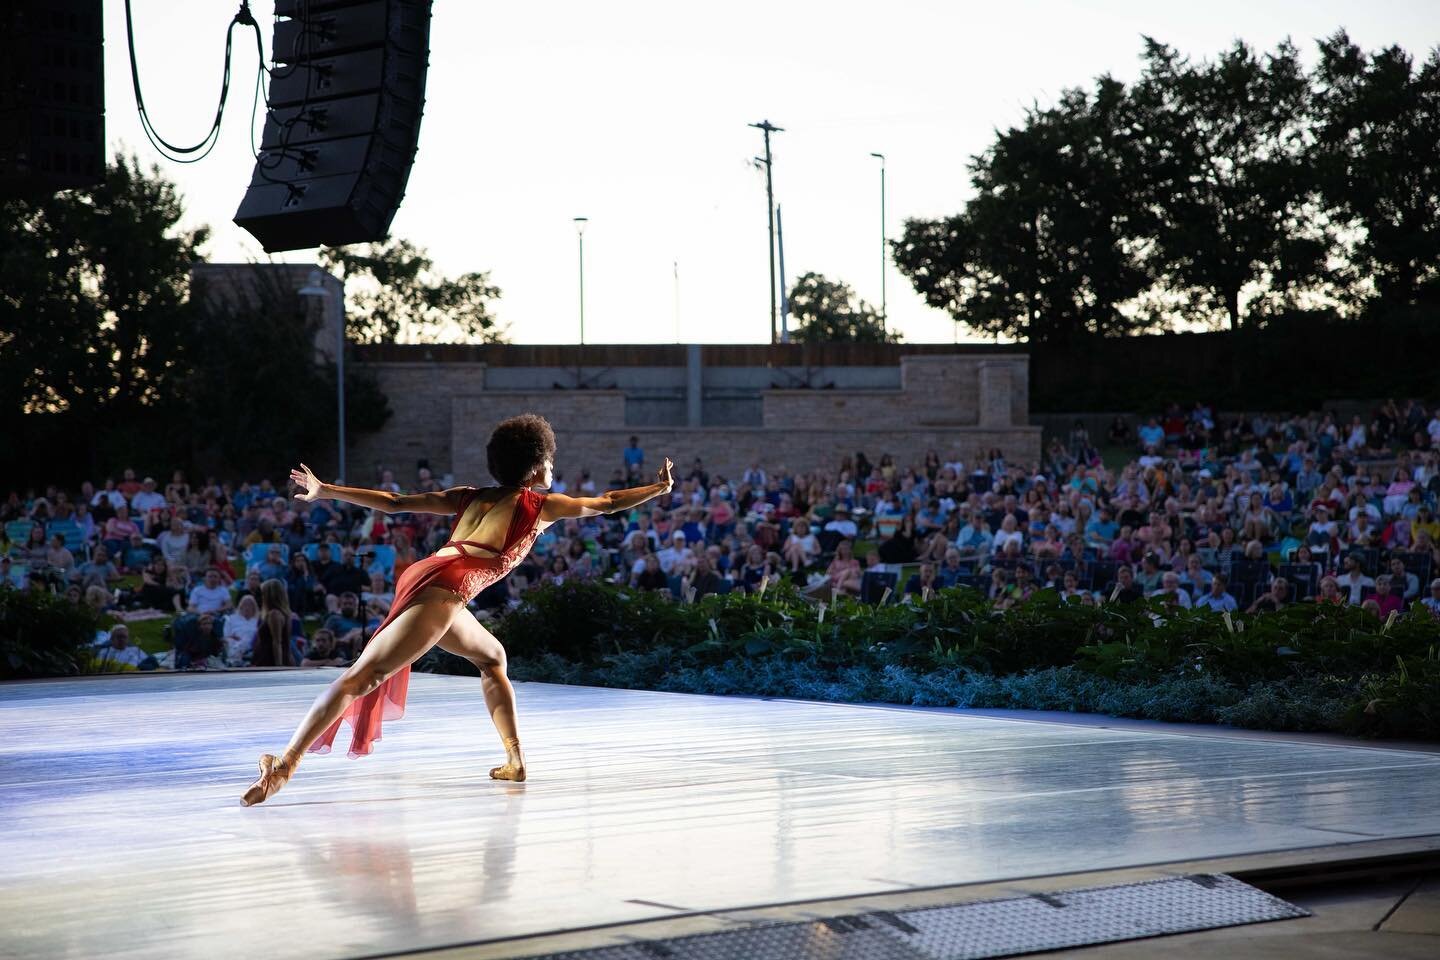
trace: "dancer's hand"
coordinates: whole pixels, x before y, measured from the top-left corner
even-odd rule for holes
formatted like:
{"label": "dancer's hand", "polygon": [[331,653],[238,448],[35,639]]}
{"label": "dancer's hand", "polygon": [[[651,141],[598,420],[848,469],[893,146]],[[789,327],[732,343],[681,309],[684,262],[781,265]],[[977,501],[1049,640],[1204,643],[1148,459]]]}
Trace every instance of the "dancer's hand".
{"label": "dancer's hand", "polygon": [[665,486],[665,492],[671,492],[673,485],[673,479],[671,475],[672,461],[667,457],[664,461],[663,465],[657,470],[657,482]]}
{"label": "dancer's hand", "polygon": [[291,482],[303,488],[305,492],[295,494],[294,497],[305,502],[311,502],[318,499],[323,485],[308,467],[301,462],[301,470],[292,469],[290,476]]}

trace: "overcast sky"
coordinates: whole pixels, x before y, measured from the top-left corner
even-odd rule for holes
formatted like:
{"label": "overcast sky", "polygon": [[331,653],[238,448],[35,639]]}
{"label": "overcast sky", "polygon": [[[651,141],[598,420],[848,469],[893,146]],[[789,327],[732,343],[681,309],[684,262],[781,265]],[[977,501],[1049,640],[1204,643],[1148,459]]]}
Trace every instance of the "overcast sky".
{"label": "overcast sky", "polygon": [[[496,309],[514,342],[573,342],[578,338],[576,215],[590,218],[585,238],[586,342],[767,342],[770,333],[764,178],[749,162],[761,151],[761,134],[746,124],[767,118],[786,129],[773,140],[776,199],[783,209],[786,275],[815,271],[848,282],[878,307],[881,291],[879,168],[872,151],[887,155],[886,231],[895,238],[905,218],[942,216],[959,209],[969,194],[964,163],[1034,104],[1107,72],[1128,81],[1137,75],[1142,35],[1149,34],[1195,57],[1211,57],[1238,37],[1265,50],[1291,36],[1313,62],[1314,40],[1342,26],[1366,50],[1399,43],[1420,58],[1440,40],[1440,1],[1212,0],[1202,3],[1040,0],[985,4],[918,0],[740,3],[502,3],[438,0],[434,12],[426,108],[416,161],[391,233],[426,246],[446,273],[486,270],[504,293]],[[199,165],[170,165],[143,140],[131,90],[122,0],[108,0],[106,7],[107,133],[112,146],[132,149],[180,183],[192,220],[212,226],[211,260],[264,259],[257,243],[230,222],[252,174],[247,134],[255,59],[253,39],[238,35],[230,106],[217,149]],[[132,0],[142,83],[151,119],[172,143],[199,139],[213,114],[231,0]],[[956,332],[948,314],[928,308],[892,266],[887,274],[889,316],[910,342],[950,341]],[[273,0],[252,3],[269,54]],[[278,257],[311,262],[313,250]]]}

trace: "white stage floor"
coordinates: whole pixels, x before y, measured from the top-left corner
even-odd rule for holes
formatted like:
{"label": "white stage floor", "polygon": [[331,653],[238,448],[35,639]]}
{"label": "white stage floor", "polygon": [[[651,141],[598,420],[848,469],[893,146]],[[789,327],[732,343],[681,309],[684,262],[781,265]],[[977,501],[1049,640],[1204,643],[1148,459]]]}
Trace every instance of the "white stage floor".
{"label": "white stage floor", "polygon": [[259,808],[238,805],[261,751],[277,752],[332,670],[124,677],[0,685],[0,823],[4,824],[0,957],[335,958],[366,956],[700,911],[1440,833],[1440,756],[1367,747],[1323,746],[983,719],[955,713],[518,684],[530,782],[503,785],[485,774],[502,757],[475,679],[415,674],[406,718],[389,724],[374,755],[354,761],[343,755],[348,727],[331,755],[308,757],[292,784]]}

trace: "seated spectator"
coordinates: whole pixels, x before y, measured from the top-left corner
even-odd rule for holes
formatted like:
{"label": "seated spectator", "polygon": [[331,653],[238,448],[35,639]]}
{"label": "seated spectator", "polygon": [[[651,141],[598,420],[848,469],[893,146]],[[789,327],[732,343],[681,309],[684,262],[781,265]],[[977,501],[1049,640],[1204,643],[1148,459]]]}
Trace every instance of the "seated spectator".
{"label": "seated spectator", "polygon": [[50,538],[45,558],[45,567],[62,582],[68,582],[77,575],[78,570],[75,558],[72,552],[66,548],[64,535],[56,534]]}
{"label": "seated spectator", "polygon": [[675,569],[677,565],[687,553],[687,535],[682,531],[677,530],[671,533],[669,545],[656,553],[662,571],[667,575],[680,575],[683,571]]}
{"label": "seated spectator", "polygon": [[117,508],[114,516],[107,520],[103,528],[102,541],[108,552],[118,557],[122,555],[132,536],[141,532],[139,527],[130,519],[129,508],[123,504]]}
{"label": "seated spectator", "polygon": [[375,603],[383,614],[387,613],[394,598],[394,591],[387,587],[384,573],[380,569],[371,571],[369,588],[361,593],[361,601],[367,604]]}
{"label": "seated spectator", "polygon": [[1440,618],[1440,577],[1436,578],[1429,583],[1429,595],[1421,600],[1421,606],[1433,616]]}
{"label": "seated spectator", "polygon": [[311,667],[346,666],[348,661],[342,656],[337,648],[336,636],[332,632],[322,627],[315,632],[300,664],[303,667]]}
{"label": "seated spectator", "polygon": [[225,645],[225,661],[228,666],[237,667],[246,665],[250,660],[259,623],[259,607],[256,597],[247,594],[239,600],[234,611],[224,617],[222,623],[222,633]]}
{"label": "seated spectator", "polygon": [[1317,598],[1316,603],[1342,606],[1346,604],[1346,599],[1342,594],[1335,576],[1326,575],[1320,579]]}
{"label": "seated spectator", "polygon": [[96,668],[100,672],[138,669],[149,656],[141,648],[131,645],[128,626],[122,623],[115,625],[111,628],[104,644],[98,647],[95,653]]}
{"label": "seated spectator", "polygon": [[905,515],[890,536],[877,547],[882,562],[893,564],[906,564],[915,562],[918,557],[917,532],[914,517]]}
{"label": "seated spectator", "polygon": [[188,587],[185,582],[188,572],[182,565],[171,566],[161,553],[153,558],[150,564],[142,572],[142,581],[139,589],[129,595],[130,602],[144,608],[157,610],[167,613],[184,613],[184,600],[188,595]]}
{"label": "seated spectator", "polygon": [[696,599],[706,595],[718,593],[721,588],[721,577],[715,572],[707,555],[703,554],[696,558],[694,572],[682,579],[682,595],[687,587],[694,590],[694,595]]}
{"label": "seated spectator", "polygon": [[1150,417],[1137,431],[1137,436],[1142,448],[1159,447],[1165,442],[1165,432],[1155,417]]}
{"label": "seated spectator", "polygon": [[1262,612],[1275,612],[1283,609],[1290,604],[1289,585],[1285,578],[1276,576],[1272,581],[1269,590],[1262,594],[1252,603],[1247,612],[1251,613]]}
{"label": "seated spectator", "polygon": [[175,655],[175,669],[205,669],[209,658],[221,656],[225,650],[219,619],[211,612],[198,613],[189,612],[177,618],[171,626]]}
{"label": "seated spectator", "polygon": [[191,539],[190,534],[186,529],[184,519],[177,513],[171,517],[168,528],[157,536],[156,545],[168,564],[174,566],[184,565],[186,553],[189,547]]}
{"label": "seated spectator", "polygon": [[1142,559],[1140,571],[1135,574],[1135,578],[1142,592],[1147,595],[1151,595],[1162,588],[1163,575],[1160,564],[1160,558],[1153,553],[1148,553]]}
{"label": "seated spectator", "polygon": [[977,510],[972,513],[969,523],[961,530],[956,542],[956,547],[962,560],[971,560],[979,567],[987,562],[993,549],[994,538],[987,528],[982,512]]}
{"label": "seated spectator", "polygon": [[78,566],[78,582],[84,588],[99,586],[108,589],[111,582],[120,578],[120,572],[110,560],[108,550],[103,544],[95,547],[91,560]]}
{"label": "seated spectator", "polygon": [[1345,557],[1342,562],[1343,572],[1337,579],[1337,586],[1348,594],[1348,602],[1352,605],[1359,605],[1363,598],[1365,588],[1373,588],[1376,584],[1375,580],[1364,574],[1359,558],[1353,554]]}
{"label": "seated spectator", "polygon": [[291,609],[304,616],[324,609],[325,588],[316,580],[310,569],[309,560],[302,551],[296,551],[291,554],[289,568],[285,578]]}
{"label": "seated spectator", "polygon": [[[641,569],[634,577],[633,584],[637,589],[649,591],[662,590],[669,590],[668,578],[661,568],[657,555],[653,553],[647,553],[641,561]],[[763,569],[763,552],[760,554],[760,568]]]}
{"label": "seated spectator", "polygon": [[820,558],[821,550],[817,537],[811,531],[809,521],[802,517],[794,521],[790,534],[781,549],[782,556],[791,572],[797,572],[810,566]]}
{"label": "seated spectator", "polygon": [[1111,510],[1107,507],[1102,507],[1096,516],[1092,517],[1085,526],[1084,538],[1087,545],[1100,550],[1108,550],[1110,544],[1119,532],[1118,524],[1113,520]]}
{"label": "seated spectator", "polygon": [[935,565],[931,563],[922,563],[917,572],[908,578],[904,588],[904,594],[920,595],[926,598],[944,586],[938,577]]}
{"label": "seated spectator", "polygon": [[1107,595],[1110,602],[1132,603],[1141,600],[1144,595],[1142,587],[1136,582],[1134,571],[1130,565],[1126,564],[1119,567],[1116,571],[1116,582],[1107,589]]}
{"label": "seated spectator", "polygon": [[192,588],[188,600],[187,609],[193,613],[206,613],[225,612],[232,608],[233,604],[230,591],[222,585],[219,571],[213,567],[205,571],[204,582]]}
{"label": "seated spectator", "polygon": [[825,597],[841,593],[858,596],[861,586],[862,572],[861,563],[853,556],[853,544],[849,539],[839,541],[835,554],[827,568],[824,580],[806,591],[807,595]]}
{"label": "seated spectator", "polygon": [[12,563],[12,560],[8,554],[2,554],[0,558],[0,589],[25,589],[28,584],[28,572]]}
{"label": "seated spectator", "polygon": [[1179,574],[1173,571],[1165,571],[1162,576],[1159,588],[1148,596],[1167,602],[1174,603],[1181,607],[1188,609],[1192,606],[1192,598],[1181,586]]}
{"label": "seated spectator", "polygon": [[121,568],[129,574],[143,570],[150,562],[156,552],[149,544],[145,543],[141,534],[137,532],[131,536],[121,558]]}
{"label": "seated spectator", "polygon": [[336,639],[337,648],[343,656],[352,657],[356,656],[363,645],[365,622],[362,615],[359,596],[355,592],[347,591],[339,595],[339,609],[327,617],[322,624],[323,628],[331,631]]}
{"label": "seated spectator", "polygon": [[264,558],[258,565],[257,569],[262,581],[270,579],[285,579],[288,571],[282,556],[282,549],[280,544],[272,544],[267,546]]}
{"label": "seated spectator", "polygon": [[1398,613],[1403,612],[1405,606],[1403,597],[1398,590],[1393,589],[1392,577],[1388,574],[1383,574],[1375,578],[1374,593],[1371,597],[1379,607],[1377,615],[1382,618],[1387,617],[1391,612]]}
{"label": "seated spectator", "polygon": [[1000,529],[994,533],[992,544],[992,548],[995,552],[1004,554],[1011,544],[1015,545],[1017,551],[1023,551],[1025,542],[1024,533],[1020,530],[1016,517],[1013,513],[1007,513],[1001,520]]}
{"label": "seated spectator", "polygon": [[251,595],[258,602],[260,598],[260,589],[263,581],[258,566],[248,571],[244,582],[235,593],[235,600]]}
{"label": "seated spectator", "polygon": [[1181,584],[1190,592],[1192,600],[1197,598],[1208,591],[1214,576],[1210,571],[1205,570],[1199,554],[1191,554],[1187,561],[1185,570],[1180,577]]}
{"label": "seated spectator", "polygon": [[1086,591],[1082,590],[1079,585],[1079,578],[1075,571],[1069,570],[1063,572],[1059,593],[1062,599],[1068,602],[1079,602],[1083,596],[1087,595]]}
{"label": "seated spectator", "polygon": [[1389,572],[1392,583],[1392,587],[1402,598],[1405,604],[1412,604],[1420,597],[1420,582],[1416,575],[1407,571],[1404,560],[1400,557],[1391,557],[1389,564]]}
{"label": "seated spectator", "polygon": [[837,504],[835,508],[834,517],[824,524],[823,530],[836,532],[848,539],[853,540],[858,534],[858,527],[851,517],[851,512],[845,504]]}
{"label": "seated spectator", "polygon": [[958,548],[950,547],[946,552],[944,561],[937,570],[938,579],[943,587],[954,587],[961,579],[970,575],[971,569],[963,563]]}
{"label": "seated spectator", "polygon": [[1227,592],[1228,578],[1222,573],[1217,573],[1212,578],[1207,592],[1194,598],[1193,606],[1202,607],[1217,612],[1235,611],[1239,608],[1235,597]]}

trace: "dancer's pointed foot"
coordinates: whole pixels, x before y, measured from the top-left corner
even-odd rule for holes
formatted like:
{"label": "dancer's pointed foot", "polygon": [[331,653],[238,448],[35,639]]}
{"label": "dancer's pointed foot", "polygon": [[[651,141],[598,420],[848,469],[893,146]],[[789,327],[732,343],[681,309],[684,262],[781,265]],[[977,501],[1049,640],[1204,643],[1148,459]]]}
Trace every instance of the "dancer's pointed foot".
{"label": "dancer's pointed foot", "polygon": [[260,776],[247,790],[241,799],[242,805],[249,806],[263,802],[279,790],[291,778],[299,759],[290,755],[280,758],[270,754],[260,756],[259,763]]}
{"label": "dancer's pointed foot", "polygon": [[522,782],[526,780],[526,769],[523,756],[518,738],[507,738],[504,741],[507,757],[507,761],[504,765],[490,769],[489,774],[492,779]]}

